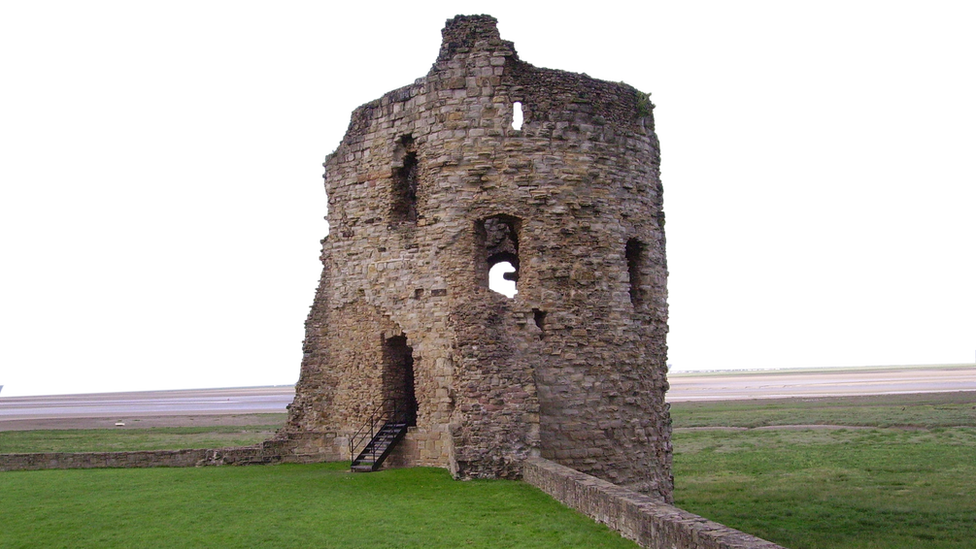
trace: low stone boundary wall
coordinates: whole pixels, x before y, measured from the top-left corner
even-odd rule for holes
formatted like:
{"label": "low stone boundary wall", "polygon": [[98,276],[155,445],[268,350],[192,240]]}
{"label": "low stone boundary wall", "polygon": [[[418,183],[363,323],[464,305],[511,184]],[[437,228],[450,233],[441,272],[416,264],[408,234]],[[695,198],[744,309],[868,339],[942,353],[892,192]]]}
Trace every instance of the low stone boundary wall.
{"label": "low stone boundary wall", "polygon": [[784,549],[778,545],[708,520],[647,496],[541,458],[531,458],[523,464],[523,479],[564,504],[608,526],[645,548],[662,549]]}
{"label": "low stone boundary wall", "polygon": [[181,467],[261,464],[285,462],[303,462],[318,461],[305,456],[295,455],[283,456],[267,449],[263,444],[253,446],[216,449],[194,449],[114,452],[91,452],[69,453],[62,452],[38,453],[0,454],[0,471],[57,469]]}

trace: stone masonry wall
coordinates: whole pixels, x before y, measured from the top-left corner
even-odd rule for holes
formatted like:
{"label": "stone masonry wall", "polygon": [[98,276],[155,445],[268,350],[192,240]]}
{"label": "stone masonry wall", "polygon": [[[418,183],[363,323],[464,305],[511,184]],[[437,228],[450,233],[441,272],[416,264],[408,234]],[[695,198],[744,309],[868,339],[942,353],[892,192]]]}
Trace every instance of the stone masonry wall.
{"label": "stone masonry wall", "polygon": [[178,467],[266,464],[283,462],[298,463],[306,463],[322,461],[319,453],[307,455],[292,454],[284,458],[275,444],[265,443],[259,445],[213,449],[190,449],[110,452],[52,452],[0,454],[0,471],[60,469],[121,468]]}
{"label": "stone masonry wall", "polygon": [[[307,322],[302,371],[288,425],[277,439],[287,449],[348,457],[347,440],[373,410],[391,395],[389,379],[405,379],[382,351],[396,337],[410,347],[418,418],[392,462],[449,467],[457,477],[519,477],[523,460],[538,455],[668,501],[672,492],[669,412],[666,403],[666,270],[658,145],[648,96],[626,85],[533,66],[520,60],[511,42],[500,39],[493,17],[459,16],[447,22],[438,58],[426,77],[355,109],[345,138],[324,164],[331,232],[322,244],[323,275]],[[488,268],[504,259],[517,268],[517,295],[510,299],[488,289]],[[512,127],[516,107],[525,115],[521,129]]]}
{"label": "stone masonry wall", "polygon": [[525,461],[524,480],[540,489],[562,503],[604,524],[645,548],[694,549],[784,549],[779,545],[705,519],[649,497],[543,459],[535,458]]}

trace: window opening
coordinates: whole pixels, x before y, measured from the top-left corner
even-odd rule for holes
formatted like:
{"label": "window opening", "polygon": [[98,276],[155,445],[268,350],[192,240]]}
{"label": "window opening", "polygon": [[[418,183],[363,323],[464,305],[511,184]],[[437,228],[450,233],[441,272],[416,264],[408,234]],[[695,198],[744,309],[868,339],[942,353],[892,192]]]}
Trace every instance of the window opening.
{"label": "window opening", "polygon": [[521,221],[513,216],[499,215],[479,221],[476,225],[476,263],[480,285],[512,298],[517,292],[517,282],[519,278],[519,246],[518,237]]}
{"label": "window opening", "polygon": [[393,179],[391,193],[391,219],[396,222],[417,222],[417,194],[419,185],[417,152],[415,143],[411,135],[404,135],[398,141],[395,152],[395,161],[393,167]]}
{"label": "window opening", "polygon": [[636,239],[631,239],[627,241],[625,253],[628,269],[630,299],[633,305],[636,306],[643,304],[642,280],[641,265],[642,267],[644,252],[644,245]]}
{"label": "window opening", "polygon": [[522,130],[522,101],[516,101],[512,116],[512,128],[518,130]]}
{"label": "window opening", "polygon": [[542,340],[545,336],[545,324],[546,312],[536,308],[532,309],[535,325],[539,328],[540,332],[539,336]]}

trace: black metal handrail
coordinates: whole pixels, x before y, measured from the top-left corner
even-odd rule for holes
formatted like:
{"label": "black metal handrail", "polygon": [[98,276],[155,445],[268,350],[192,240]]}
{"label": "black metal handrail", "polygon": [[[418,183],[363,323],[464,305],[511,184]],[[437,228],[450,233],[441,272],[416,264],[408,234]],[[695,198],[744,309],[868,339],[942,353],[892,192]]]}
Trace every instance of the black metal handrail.
{"label": "black metal handrail", "polygon": [[[401,415],[398,399],[388,398],[383,400],[373,412],[369,416],[365,423],[352,436],[349,441],[350,459],[355,460],[357,459],[361,444],[365,441],[364,450],[366,445],[375,438],[377,431],[377,426],[388,421],[393,421],[399,419]],[[376,445],[372,447],[371,456],[374,462],[376,458]],[[392,404],[392,411],[390,411],[389,404]]]}

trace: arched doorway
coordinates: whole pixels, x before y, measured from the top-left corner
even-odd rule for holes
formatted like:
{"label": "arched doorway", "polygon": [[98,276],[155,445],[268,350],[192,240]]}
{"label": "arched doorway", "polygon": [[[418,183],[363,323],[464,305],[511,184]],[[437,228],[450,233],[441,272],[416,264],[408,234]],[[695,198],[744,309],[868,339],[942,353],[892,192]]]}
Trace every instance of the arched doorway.
{"label": "arched doorway", "polygon": [[406,335],[399,335],[385,339],[383,353],[384,358],[383,373],[383,382],[384,398],[388,399],[386,412],[391,415],[396,411],[397,419],[404,421],[411,426],[416,425],[417,411],[417,402],[415,392],[415,383],[413,349],[408,344]]}

